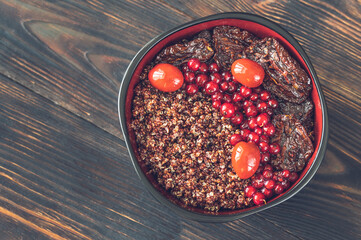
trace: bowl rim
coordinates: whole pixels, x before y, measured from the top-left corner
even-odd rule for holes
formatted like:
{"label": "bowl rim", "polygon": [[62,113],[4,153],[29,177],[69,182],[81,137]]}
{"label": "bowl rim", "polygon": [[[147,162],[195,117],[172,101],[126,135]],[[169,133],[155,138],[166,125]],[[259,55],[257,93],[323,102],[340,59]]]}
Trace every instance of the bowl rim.
{"label": "bowl rim", "polygon": [[[133,166],[138,176],[154,198],[177,214],[186,218],[198,221],[209,222],[222,222],[231,221],[259,212],[277,205],[285,201],[293,196],[297,193],[312,179],[319,167],[322,161],[326,151],[328,139],[328,122],[327,107],[316,72],[308,56],[296,39],[286,30],[276,23],[261,16],[253,14],[240,12],[227,12],[207,16],[182,24],[160,34],[152,39],[139,50],[129,64],[123,76],[118,96],[118,112],[120,124],[126,146],[128,150]],[[222,19],[231,19],[244,20],[254,22],[264,26],[274,31],[279,34],[289,42],[296,50],[304,61],[311,75],[316,88],[318,97],[320,101],[322,116],[322,129],[321,133],[320,144],[314,160],[312,164],[302,179],[285,194],[267,204],[238,213],[220,215],[204,214],[191,211],[174,203],[161,194],[148,180],[138,163],[134,150],[129,142],[129,136],[126,121],[124,107],[128,88],[134,72],[141,60],[147,53],[151,49],[162,40],[178,31],[204,22]]]}

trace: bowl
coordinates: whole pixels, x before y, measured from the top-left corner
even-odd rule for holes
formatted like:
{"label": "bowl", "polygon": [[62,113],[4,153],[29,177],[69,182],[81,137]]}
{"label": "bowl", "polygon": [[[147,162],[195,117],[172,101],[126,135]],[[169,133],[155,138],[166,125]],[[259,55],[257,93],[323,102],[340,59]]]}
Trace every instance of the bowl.
{"label": "bowl", "polygon": [[[327,110],[324,98],[318,78],[309,58],[298,42],[285,30],[277,24],[260,16],[244,13],[233,12],[213,15],[198,19],[179,26],[168,31],[156,37],[149,42],[138,52],[130,63],[124,75],[119,93],[118,104],[118,109],[121,127],[133,166],[140,179],[153,196],[163,205],[169,208],[181,216],[193,220],[211,222],[219,222],[230,221],[244,217],[264,210],[277,205],[283,202],[293,196],[303,188],[309,182],[316,172],[325,154],[328,137],[328,123]],[[235,26],[248,31],[259,37],[272,36],[278,39],[280,42],[301,65],[305,69],[312,81],[313,87],[311,96],[315,106],[314,117],[315,122],[314,127],[315,139],[314,144],[315,150],[308,163],[300,174],[299,178],[288,190],[267,202],[267,204],[244,209],[230,210],[221,210],[218,212],[210,212],[197,208],[184,206],[181,202],[173,197],[161,187],[160,187],[152,176],[146,173],[146,166],[137,160],[139,156],[137,150],[137,145],[135,140],[135,136],[129,125],[131,118],[131,103],[133,95],[133,90],[139,80],[140,73],[147,64],[151,62],[157,53],[170,44],[193,35],[205,29],[210,29],[219,25],[228,25]]]}

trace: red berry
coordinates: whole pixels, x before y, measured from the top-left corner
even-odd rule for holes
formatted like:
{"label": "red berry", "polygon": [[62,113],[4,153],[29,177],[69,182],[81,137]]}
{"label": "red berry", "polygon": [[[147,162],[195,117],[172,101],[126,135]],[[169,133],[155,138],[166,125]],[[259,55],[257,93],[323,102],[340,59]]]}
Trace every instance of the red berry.
{"label": "red berry", "polygon": [[242,136],[239,134],[233,134],[230,138],[230,143],[233,147],[234,146],[239,142],[242,141]]}
{"label": "red berry", "polygon": [[201,63],[198,70],[202,73],[207,73],[208,71],[208,67],[206,63]]}
{"label": "red berry", "polygon": [[236,110],[237,111],[241,112],[243,110],[242,107],[242,103],[240,102],[234,102],[233,98],[233,94],[232,97],[231,97]]}
{"label": "red berry", "polygon": [[258,112],[257,113],[257,109],[253,104],[251,105],[245,109],[245,115],[248,117],[252,117],[256,116]]}
{"label": "red berry", "polygon": [[261,127],[262,127],[268,123],[270,119],[269,115],[266,113],[262,113],[258,115],[256,119],[257,123],[258,126]]}
{"label": "red berry", "polygon": [[264,164],[269,163],[270,161],[270,154],[267,152],[263,152],[265,153],[261,153],[261,158],[260,162]]}
{"label": "red berry", "polygon": [[223,94],[219,92],[214,93],[211,97],[212,101],[221,101],[223,98]]}
{"label": "red berry", "polygon": [[247,98],[252,94],[252,90],[250,88],[243,86],[241,86],[240,91],[241,95],[245,98]]}
{"label": "red berry", "polygon": [[270,99],[268,102],[269,107],[273,109],[277,108],[278,106],[278,101],[274,99]]}
{"label": "red berry", "polygon": [[249,198],[250,198],[255,194],[257,190],[252,186],[247,186],[244,191],[245,192],[245,196]]}
{"label": "red berry", "polygon": [[284,190],[282,186],[280,184],[276,184],[274,188],[274,192],[277,194],[281,194]]}
{"label": "red berry", "polygon": [[238,102],[242,100],[243,98],[241,94],[237,92],[235,92],[234,94],[233,92],[232,99],[233,102]]}
{"label": "red berry", "polygon": [[218,92],[219,88],[218,84],[215,83],[215,82],[209,81],[211,82],[207,82],[205,85],[205,91],[208,95],[212,95],[217,92]]}
{"label": "red berry", "polygon": [[260,143],[259,142],[259,135],[254,132],[251,132],[248,137],[248,142],[252,142],[256,144]]}
{"label": "red berry", "polygon": [[211,73],[209,76],[211,81],[216,82],[214,83],[220,84],[221,80],[221,75],[218,73]]}
{"label": "red berry", "polygon": [[269,92],[265,91],[262,91],[260,94],[260,98],[262,101],[266,101],[270,99],[270,95]]}
{"label": "red berry", "polygon": [[277,143],[271,143],[269,146],[269,150],[270,154],[272,154],[277,155],[280,151],[281,149],[279,144]]}
{"label": "red berry", "polygon": [[225,82],[221,82],[220,85],[220,89],[223,91],[227,91],[229,87],[229,83],[224,81]]}
{"label": "red berry", "polygon": [[234,93],[237,89],[236,83],[234,82],[229,82],[228,91],[230,93]]}
{"label": "red berry", "polygon": [[240,125],[242,122],[243,121],[243,117],[242,113],[239,112],[235,112],[234,116],[231,118],[231,122],[236,125]]}
{"label": "red berry", "polygon": [[248,125],[250,129],[255,129],[257,126],[256,118],[252,117],[249,117],[248,120]]}
{"label": "red berry", "polygon": [[212,107],[216,109],[219,109],[221,105],[221,101],[219,100],[214,100],[216,101],[212,101]]}
{"label": "red berry", "polygon": [[264,172],[262,174],[265,179],[271,179],[273,177],[273,173],[272,170],[267,169],[262,171]]}
{"label": "red berry", "polygon": [[231,81],[232,79],[232,74],[230,72],[226,71],[227,72],[223,72],[222,75],[222,79],[226,81]]}
{"label": "red berry", "polygon": [[262,174],[256,174],[253,180],[252,181],[252,186],[258,189],[262,188],[264,185],[264,180]]}
{"label": "red berry", "polygon": [[196,84],[200,87],[204,87],[204,86],[209,80],[208,76],[205,74],[198,74],[196,77]]}
{"label": "red berry", "polygon": [[286,180],[285,180],[281,182],[281,185],[285,191],[287,189],[290,187],[290,182]]}
{"label": "red berry", "polygon": [[264,142],[259,142],[259,147],[262,153],[263,152],[268,152],[269,151],[269,147],[268,143]]}
{"label": "red berry", "polygon": [[224,94],[223,97],[223,101],[227,103],[231,103],[232,101],[232,97],[230,95],[226,94]]}
{"label": "red berry", "polygon": [[249,100],[245,100],[243,103],[243,108],[246,109],[250,106],[254,104],[250,101]]}
{"label": "red berry", "polygon": [[264,167],[264,170],[268,170],[272,171],[273,169],[271,165],[270,164],[266,164]]}
{"label": "red berry", "polygon": [[273,195],[273,190],[268,189],[264,187],[264,188],[261,189],[261,191],[265,196],[267,199],[271,198]]}
{"label": "red berry", "polygon": [[275,181],[271,179],[266,181],[265,180],[264,186],[268,189],[270,190],[274,188],[275,186]]}
{"label": "red berry", "polygon": [[190,58],[192,59],[189,59],[188,63],[186,64],[188,64],[188,68],[192,71],[197,71],[199,68],[201,63],[199,59],[194,58]]}
{"label": "red berry", "polygon": [[186,86],[186,93],[189,95],[193,95],[197,93],[198,92],[198,88],[197,85],[193,84],[190,84]]}
{"label": "red berry", "polygon": [[258,94],[256,93],[252,93],[249,98],[250,100],[254,102],[257,101],[258,97]]}
{"label": "red berry", "polygon": [[290,171],[286,169],[284,170],[283,170],[281,174],[282,176],[283,177],[287,179],[287,177],[288,179],[290,175]]}
{"label": "red berry", "polygon": [[259,112],[263,112],[267,110],[267,104],[264,102],[259,102],[257,105],[257,109]]}
{"label": "red berry", "polygon": [[220,110],[222,115],[227,118],[228,118],[232,117],[235,113],[235,108],[233,104],[229,103],[223,103],[221,106]]}
{"label": "red berry", "polygon": [[262,128],[258,127],[257,126],[254,130],[255,133],[261,136],[263,132]]}
{"label": "red berry", "polygon": [[249,129],[248,121],[243,121],[243,122],[240,127],[240,129]]}
{"label": "red berry", "polygon": [[218,65],[215,63],[211,63],[208,68],[209,72],[213,73],[218,72],[220,71],[218,70],[220,70]]}
{"label": "red berry", "polygon": [[267,136],[263,135],[261,135],[260,138],[260,142],[264,142],[269,143],[269,138]]}
{"label": "red berry", "polygon": [[248,137],[251,132],[249,129],[241,129],[240,131],[240,135],[241,135],[243,140],[249,139],[248,138]]}
{"label": "red berry", "polygon": [[298,179],[299,176],[298,175],[296,172],[291,172],[288,179],[289,179],[289,181],[293,183],[294,182]]}
{"label": "red berry", "polygon": [[185,73],[190,71],[190,70],[187,64],[186,64],[182,66],[182,72]]}
{"label": "red berry", "polygon": [[263,130],[265,134],[265,135],[269,136],[273,136],[275,134],[276,130],[275,126],[273,124],[269,123],[267,125],[266,123],[263,127]]}
{"label": "red berry", "polygon": [[195,80],[195,74],[192,72],[185,72],[184,75],[184,79],[186,83],[193,83]]}
{"label": "red berry", "polygon": [[253,197],[253,201],[255,205],[261,205],[265,204],[265,196],[264,194],[260,192],[256,192]]}

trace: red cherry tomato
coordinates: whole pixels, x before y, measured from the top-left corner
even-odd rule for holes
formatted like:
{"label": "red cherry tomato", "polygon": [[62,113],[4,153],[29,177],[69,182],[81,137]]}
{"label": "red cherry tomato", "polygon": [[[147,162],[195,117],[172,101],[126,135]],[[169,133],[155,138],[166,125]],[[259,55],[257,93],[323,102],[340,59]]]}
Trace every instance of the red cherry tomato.
{"label": "red cherry tomato", "polygon": [[261,65],[260,65],[254,61],[245,58],[243,59],[239,59],[235,61],[232,65],[231,69],[233,77],[239,82],[244,85],[250,88],[254,88],[259,86],[262,84],[265,74],[264,70]]}
{"label": "red cherry tomato", "polygon": [[152,86],[162,91],[167,92],[173,92],[179,89],[180,89],[183,84],[184,80],[182,72],[176,67],[170,64],[165,63],[161,63],[156,65],[153,69],[151,69],[148,75],[148,77]]}
{"label": "red cherry tomato", "polygon": [[246,142],[242,141],[242,142],[237,143],[234,148],[232,154],[232,164],[233,168],[238,176],[242,179],[246,179],[249,178],[255,173],[259,166],[261,156],[260,151],[256,144],[251,142]]}

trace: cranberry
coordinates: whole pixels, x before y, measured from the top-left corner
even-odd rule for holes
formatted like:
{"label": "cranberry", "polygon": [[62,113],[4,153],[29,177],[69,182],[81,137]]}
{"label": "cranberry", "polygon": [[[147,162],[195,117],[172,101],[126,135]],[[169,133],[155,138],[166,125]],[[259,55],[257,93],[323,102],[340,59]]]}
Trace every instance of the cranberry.
{"label": "cranberry", "polygon": [[264,102],[259,102],[257,105],[257,110],[260,112],[265,112],[267,109],[267,104]]}
{"label": "cranberry", "polygon": [[264,172],[262,174],[265,179],[271,179],[273,177],[273,173],[272,170],[267,169],[262,171]]}
{"label": "cranberry", "polygon": [[269,146],[269,150],[270,154],[272,154],[276,155],[280,152],[281,148],[280,150],[280,145],[277,143],[271,143]]}
{"label": "cranberry", "polygon": [[259,147],[262,153],[263,152],[268,152],[269,151],[269,147],[268,143],[264,142],[259,142]]}
{"label": "cranberry", "polygon": [[242,136],[239,134],[233,134],[230,138],[230,143],[233,147],[234,146],[239,142],[242,141]]}
{"label": "cranberry", "polygon": [[193,95],[197,93],[198,92],[198,88],[196,84],[190,84],[186,86],[186,93],[189,95]]}
{"label": "cranberry", "polygon": [[271,109],[267,109],[266,112],[269,116],[272,116],[273,114],[273,110]]}
{"label": "cranberry", "polygon": [[235,113],[235,108],[233,104],[229,103],[228,104],[227,102],[222,104],[220,109],[221,113],[224,117],[228,118],[232,117]]}
{"label": "cranberry", "polygon": [[228,91],[230,93],[234,93],[237,89],[236,83],[234,82],[229,82]]}
{"label": "cranberry", "polygon": [[218,70],[220,70],[218,65],[216,64],[218,63],[211,63],[208,68],[209,72],[213,73],[218,72],[220,71]]}
{"label": "cranberry", "polygon": [[271,190],[272,189],[275,187],[275,181],[271,179],[266,181],[265,181],[264,185],[266,188]]}
{"label": "cranberry", "polygon": [[275,134],[276,130],[274,125],[270,123],[267,124],[266,123],[263,127],[263,130],[265,134],[265,135],[269,136],[273,136]]}
{"label": "cranberry", "polygon": [[285,191],[287,189],[290,187],[290,182],[286,180],[285,180],[281,182],[281,185]]}
{"label": "cranberry", "polygon": [[248,137],[248,141],[257,144],[259,143],[259,135],[254,132],[251,132]]}
{"label": "cranberry", "polygon": [[193,58],[191,58],[188,62],[187,64],[189,69],[192,71],[197,71],[199,68],[201,63],[199,59]]}
{"label": "cranberry", "polygon": [[245,109],[254,104],[250,101],[249,100],[245,100],[243,103],[243,108]]}
{"label": "cranberry", "polygon": [[257,191],[256,188],[255,188],[252,186],[247,186],[244,191],[245,191],[245,196],[249,198],[251,198],[256,192]]}
{"label": "cranberry", "polygon": [[222,76],[223,80],[227,81],[231,81],[232,79],[232,74],[228,71],[224,72],[223,71]]}
{"label": "cranberry", "polygon": [[264,170],[268,170],[272,171],[273,169],[271,165],[270,164],[266,164],[264,167]]}
{"label": "cranberry", "polygon": [[274,99],[270,99],[268,102],[269,108],[270,106],[273,110],[274,109],[278,107],[278,101]]}
{"label": "cranberry", "polygon": [[262,91],[260,94],[260,98],[262,101],[266,101],[270,99],[270,95],[269,92],[265,91]]}
{"label": "cranberry", "polygon": [[228,82],[223,81],[223,82],[220,83],[220,89],[223,91],[227,91],[229,87],[229,86]]}
{"label": "cranberry", "polygon": [[245,115],[248,117],[252,117],[256,116],[258,112],[257,113],[257,109],[253,104],[251,105],[245,109]]}
{"label": "cranberry", "polygon": [[261,127],[262,127],[268,123],[270,119],[269,115],[266,113],[262,113],[258,115],[256,119],[257,123],[258,126]]}
{"label": "cranberry", "polygon": [[251,132],[249,129],[241,129],[240,132],[241,137],[242,135],[243,140],[249,139],[248,138],[248,137]]}
{"label": "cranberry", "polygon": [[212,101],[212,107],[216,109],[219,109],[221,105],[222,104],[220,100],[214,100],[216,101]]}
{"label": "cranberry", "polygon": [[243,122],[240,127],[240,129],[249,129],[248,121],[243,121]]}
{"label": "cranberry", "polygon": [[263,152],[265,153],[261,153],[261,158],[260,162],[264,164],[268,163],[269,161],[270,163],[270,154],[267,152]]}
{"label": "cranberry", "polygon": [[287,179],[287,177],[288,179],[290,175],[290,171],[286,169],[284,170],[283,170],[281,174],[282,176],[283,177]]}
{"label": "cranberry", "polygon": [[271,198],[273,195],[273,190],[268,189],[264,187],[264,188],[261,189],[261,191],[265,196],[267,198]]}
{"label": "cranberry", "polygon": [[254,130],[255,133],[261,136],[263,132],[262,128],[258,127],[257,126]]}
{"label": "cranberry", "polygon": [[211,82],[207,82],[205,85],[205,91],[208,95],[212,95],[217,92],[218,92],[219,88],[218,84],[215,83],[215,82],[209,81]]}
{"label": "cranberry", "polygon": [[258,100],[258,94],[256,93],[252,93],[249,98],[250,100],[254,102]]}
{"label": "cranberry", "polygon": [[252,181],[252,186],[258,189],[262,188],[264,185],[264,180],[262,174],[256,174],[253,180]]}
{"label": "cranberry", "polygon": [[241,94],[237,92],[235,92],[234,94],[233,92],[232,99],[233,102],[238,102],[242,100],[243,98]]}
{"label": "cranberry", "polygon": [[277,194],[281,194],[284,190],[282,186],[283,185],[277,184],[276,184],[274,188],[274,192]]}
{"label": "cranberry", "polygon": [[253,197],[253,201],[255,205],[260,205],[265,204],[265,196],[264,194],[260,192],[256,192]]}
{"label": "cranberry", "polygon": [[200,87],[204,87],[204,86],[208,81],[209,79],[207,75],[205,74],[198,74],[196,77],[196,84]]}
{"label": "cranberry", "polygon": [[237,111],[241,112],[243,108],[242,107],[242,103],[240,102],[234,102],[233,95],[232,96],[232,100],[236,110]]}
{"label": "cranberry", "polygon": [[232,97],[230,95],[226,94],[224,94],[223,97],[223,101],[227,103],[231,103],[232,101]]}
{"label": "cranberry", "polygon": [[186,64],[182,66],[182,69],[183,73],[189,72],[190,70],[187,64]]}
{"label": "cranberry", "polygon": [[184,79],[186,83],[193,83],[195,80],[195,74],[192,72],[188,72],[184,73]]}
{"label": "cranberry", "polygon": [[260,142],[264,142],[269,143],[269,138],[267,136],[263,135],[261,135],[260,138]]}
{"label": "cranberry", "polygon": [[211,81],[216,82],[214,83],[220,84],[221,80],[221,75],[218,73],[211,73],[209,76]]}
{"label": "cranberry", "polygon": [[299,176],[298,175],[296,172],[291,172],[288,179],[289,179],[289,181],[293,183],[294,182],[298,179]]}
{"label": "cranberry", "polygon": [[198,70],[202,73],[207,73],[208,71],[208,67],[206,63],[201,63]]}
{"label": "cranberry", "polygon": [[255,129],[257,126],[256,119],[254,117],[250,117],[249,119],[248,117],[248,124],[250,129]]}
{"label": "cranberry", "polygon": [[214,93],[211,97],[212,101],[221,101],[223,98],[223,94],[219,92]]}
{"label": "cranberry", "polygon": [[241,86],[240,91],[241,95],[245,98],[247,98],[252,94],[252,90],[250,88],[243,86]]}
{"label": "cranberry", "polygon": [[243,117],[242,113],[239,112],[235,112],[234,116],[231,118],[231,122],[236,125],[240,125],[242,122],[243,121]]}

